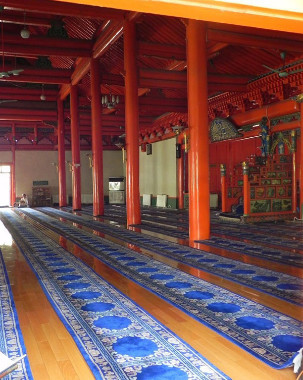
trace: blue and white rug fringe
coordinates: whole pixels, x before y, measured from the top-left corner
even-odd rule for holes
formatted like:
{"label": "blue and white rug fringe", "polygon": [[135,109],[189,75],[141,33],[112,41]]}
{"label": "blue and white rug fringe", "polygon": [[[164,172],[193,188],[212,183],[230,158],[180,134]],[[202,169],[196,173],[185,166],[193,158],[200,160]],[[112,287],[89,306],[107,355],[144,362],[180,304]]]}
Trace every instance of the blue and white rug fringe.
{"label": "blue and white rug fringe", "polygon": [[[1,250],[0,251],[0,328],[0,351],[11,359],[15,359],[27,353],[26,350],[19,324],[19,322],[13,297]],[[29,364],[27,357],[26,357],[18,363],[18,368],[4,378],[8,380],[31,380],[33,379]]]}

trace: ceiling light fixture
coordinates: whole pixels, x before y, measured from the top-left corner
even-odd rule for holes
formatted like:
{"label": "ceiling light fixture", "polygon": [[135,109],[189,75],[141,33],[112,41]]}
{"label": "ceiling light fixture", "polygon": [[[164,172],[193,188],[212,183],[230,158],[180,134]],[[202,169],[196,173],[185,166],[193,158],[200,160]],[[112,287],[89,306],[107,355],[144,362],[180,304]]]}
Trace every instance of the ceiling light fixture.
{"label": "ceiling light fixture", "polygon": [[26,13],[24,13],[24,26],[22,30],[20,32],[21,37],[24,39],[28,39],[30,36],[30,32],[27,25],[26,24],[25,20],[26,16]]}
{"label": "ceiling light fixture", "polygon": [[46,97],[44,93],[44,84],[42,84],[42,92],[40,96],[40,99],[43,101],[47,100],[46,99]]}
{"label": "ceiling light fixture", "polygon": [[110,94],[109,96],[107,95],[103,95],[101,99],[102,105],[104,108],[108,108],[111,109],[115,108],[118,103],[119,105],[119,98],[118,94],[117,96]]}

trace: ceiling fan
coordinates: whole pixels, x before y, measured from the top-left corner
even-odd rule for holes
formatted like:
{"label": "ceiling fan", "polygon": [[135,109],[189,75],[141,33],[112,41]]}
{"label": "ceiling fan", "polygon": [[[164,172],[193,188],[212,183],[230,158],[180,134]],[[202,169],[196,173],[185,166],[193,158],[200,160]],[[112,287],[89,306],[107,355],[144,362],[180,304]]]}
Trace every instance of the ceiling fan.
{"label": "ceiling fan", "polygon": [[24,69],[14,69],[6,71],[4,69],[5,64],[4,49],[4,41],[3,24],[3,20],[1,23],[1,36],[2,54],[2,72],[0,72],[0,79],[4,78],[8,78],[12,75],[14,76],[18,76],[20,73],[24,71]]}
{"label": "ceiling fan", "polygon": [[5,100],[0,100],[0,104],[4,103],[13,102],[18,102],[18,100],[16,99],[10,99],[12,100],[8,99],[3,99]]}
{"label": "ceiling fan", "polygon": [[285,78],[289,76],[290,75],[295,74],[301,72],[303,72],[303,68],[290,71],[286,71],[285,68],[286,70],[285,64],[286,52],[282,51],[280,54],[281,59],[283,59],[284,63],[282,67],[279,69],[275,69],[263,64],[262,66],[268,69],[273,72],[277,73],[278,74],[280,78]]}
{"label": "ceiling fan", "polygon": [[18,76],[20,73],[24,71],[24,69],[12,69],[14,70],[4,71],[0,72],[0,78],[8,78],[12,75],[14,76]]}

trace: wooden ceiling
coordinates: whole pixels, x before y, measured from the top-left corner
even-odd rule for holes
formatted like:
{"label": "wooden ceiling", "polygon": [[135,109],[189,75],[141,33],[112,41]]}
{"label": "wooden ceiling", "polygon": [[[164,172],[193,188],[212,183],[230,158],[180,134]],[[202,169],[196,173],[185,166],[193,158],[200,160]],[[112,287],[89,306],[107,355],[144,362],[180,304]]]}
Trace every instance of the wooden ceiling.
{"label": "wooden ceiling", "polygon": [[[183,19],[157,15],[137,13],[114,9],[48,1],[30,0],[0,0],[0,12],[1,30],[0,34],[1,64],[0,72],[6,72],[18,69],[23,70],[19,75],[1,76],[0,81],[0,133],[12,126],[36,131],[36,141],[51,135],[50,127],[56,135],[57,106],[56,102],[57,98],[65,99],[65,112],[66,134],[68,140],[70,124],[69,101],[69,91],[71,83],[79,85],[80,135],[90,136],[90,84],[89,61],[91,57],[98,58],[102,77],[101,93],[119,95],[121,102],[113,109],[103,108],[103,123],[106,145],[110,146],[111,137],[124,132],[123,20],[128,17],[136,20],[137,30],[137,64],[139,76],[139,97],[140,129],[145,130],[153,127],[153,123],[165,115],[187,113],[186,46],[185,23]],[[303,35],[278,31],[207,22],[208,70],[208,89],[210,99],[221,94],[236,94],[245,97],[249,91],[249,84],[268,77],[272,81],[275,68],[292,71],[303,66]],[[20,34],[25,25],[31,35],[25,40]],[[43,102],[40,98],[42,91],[46,98]],[[43,127],[48,131],[43,136]],[[56,140],[50,138],[51,143]]]}

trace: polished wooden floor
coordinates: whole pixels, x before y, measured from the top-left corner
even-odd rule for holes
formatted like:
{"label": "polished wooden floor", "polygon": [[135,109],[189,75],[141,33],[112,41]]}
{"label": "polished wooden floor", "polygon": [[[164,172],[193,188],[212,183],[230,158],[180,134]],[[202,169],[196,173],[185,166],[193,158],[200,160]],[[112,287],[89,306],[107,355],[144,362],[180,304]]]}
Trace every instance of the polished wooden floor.
{"label": "polished wooden floor", "polygon": [[[88,380],[94,378],[72,339],[52,308],[33,273],[22,255],[6,233],[0,225],[0,243],[10,280],[28,356],[35,380],[80,379]],[[75,255],[83,260],[108,281],[117,287],[198,351],[212,363],[234,380],[277,380],[296,379],[292,369],[274,370],[262,362],[177,309],[116,272],[71,243],[54,234],[53,238]],[[301,315],[302,310],[290,308],[290,305],[260,294],[250,289],[245,296],[257,300],[262,297],[262,303],[281,311],[286,314],[291,314],[297,318]],[[238,284],[233,290],[240,293],[244,290]],[[224,284],[224,279],[218,279],[220,284],[228,288],[231,284]],[[212,282],[216,283],[216,278]]]}

